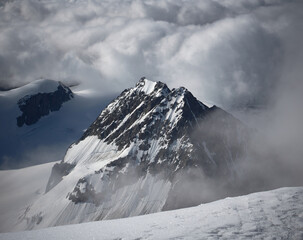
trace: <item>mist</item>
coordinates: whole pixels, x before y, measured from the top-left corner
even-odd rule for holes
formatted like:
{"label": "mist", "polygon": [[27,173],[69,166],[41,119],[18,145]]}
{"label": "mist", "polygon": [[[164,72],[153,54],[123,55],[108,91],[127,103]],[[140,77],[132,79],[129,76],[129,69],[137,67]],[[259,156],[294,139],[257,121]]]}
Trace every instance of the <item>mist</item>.
{"label": "mist", "polygon": [[[281,79],[281,83],[271,94],[270,103],[262,108],[257,108],[241,110],[234,110],[234,116],[242,120],[248,131],[243,132],[242,147],[232,132],[228,132],[229,144],[232,147],[245,149],[238,157],[234,159],[232,170],[230,176],[221,178],[220,177],[212,178],[202,173],[186,174],[182,173],[181,178],[184,184],[176,191],[181,195],[182,192],[187,192],[186,196],[181,202],[181,204],[193,203],[213,201],[225,197],[229,197],[242,195],[254,192],[265,191],[283,187],[303,186],[303,131],[302,127],[303,117],[303,110],[301,105],[303,102],[302,90],[303,92],[303,81],[298,73],[302,70],[295,62],[292,66],[293,71],[288,75],[286,79]],[[207,122],[201,122],[201,124],[206,124],[205,128],[210,130],[210,135],[227,131],[224,126],[214,130]],[[197,128],[193,131],[202,138],[206,134]],[[303,53],[299,51],[296,53],[300,55]],[[190,172],[195,170],[191,169]]]}

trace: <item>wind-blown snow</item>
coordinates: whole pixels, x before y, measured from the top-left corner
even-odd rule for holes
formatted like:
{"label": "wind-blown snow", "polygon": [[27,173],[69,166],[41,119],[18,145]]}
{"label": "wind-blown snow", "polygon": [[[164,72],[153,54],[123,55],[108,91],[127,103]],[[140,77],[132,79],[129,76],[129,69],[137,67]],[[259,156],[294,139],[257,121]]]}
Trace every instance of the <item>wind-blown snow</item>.
{"label": "wind-blown snow", "polygon": [[0,234],[0,240],[26,240],[73,239],[71,240],[84,239],[303,239],[303,187],[295,188],[284,188],[266,192],[256,193],[245,196],[225,199],[191,208],[165,212],[130,218],[111,220],[50,228],[46,229],[14,233]]}

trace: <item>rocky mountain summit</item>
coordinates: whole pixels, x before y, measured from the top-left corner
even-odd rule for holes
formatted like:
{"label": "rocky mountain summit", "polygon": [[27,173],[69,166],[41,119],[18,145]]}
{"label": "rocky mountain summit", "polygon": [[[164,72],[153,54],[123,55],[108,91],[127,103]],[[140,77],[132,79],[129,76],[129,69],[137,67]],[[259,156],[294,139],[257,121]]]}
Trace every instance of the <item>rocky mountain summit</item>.
{"label": "rocky mountain summit", "polygon": [[[248,129],[238,120],[228,113],[215,106],[210,108],[199,101],[184,87],[170,90],[163,82],[152,82],[143,77],[134,88],[124,90],[121,94],[106,107],[78,141],[69,148],[63,161],[54,166],[45,193],[34,205],[29,208],[22,218],[27,221],[23,228],[28,229],[81,222],[132,216],[196,205],[203,202],[213,200],[219,197],[209,193],[209,181],[214,186],[228,184],[232,184],[237,175],[237,163],[244,158],[248,133]],[[56,207],[48,209],[49,204]],[[220,195],[227,195],[224,191]]]}
{"label": "rocky mountain summit", "polygon": [[31,125],[35,123],[42,117],[47,115],[51,112],[59,110],[64,102],[68,101],[74,97],[72,91],[66,86],[63,83],[59,82],[56,90],[52,92],[42,93],[37,93],[33,95],[27,95],[22,98],[18,100],[18,106],[23,115],[17,117],[17,125],[21,128],[24,124]]}

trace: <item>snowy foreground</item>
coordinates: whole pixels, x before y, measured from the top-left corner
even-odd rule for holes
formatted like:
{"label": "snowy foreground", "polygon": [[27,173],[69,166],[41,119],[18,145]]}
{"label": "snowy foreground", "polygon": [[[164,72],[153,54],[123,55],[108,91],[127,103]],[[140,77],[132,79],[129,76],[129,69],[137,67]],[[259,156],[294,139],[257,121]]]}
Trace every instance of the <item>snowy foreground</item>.
{"label": "snowy foreground", "polygon": [[49,228],[32,231],[0,234],[0,239],[64,239],[160,239],[271,239],[303,239],[303,187],[297,187],[295,188],[284,188],[266,192],[256,193],[245,196],[225,199],[191,208],[159,213],[136,217],[87,223]]}
{"label": "snowy foreground", "polygon": [[50,176],[52,167],[55,163],[53,162],[15,170],[0,170],[0,175],[0,232],[16,231],[15,225],[18,220],[22,215],[28,206],[32,204],[38,197],[43,195],[45,191],[45,187]]}

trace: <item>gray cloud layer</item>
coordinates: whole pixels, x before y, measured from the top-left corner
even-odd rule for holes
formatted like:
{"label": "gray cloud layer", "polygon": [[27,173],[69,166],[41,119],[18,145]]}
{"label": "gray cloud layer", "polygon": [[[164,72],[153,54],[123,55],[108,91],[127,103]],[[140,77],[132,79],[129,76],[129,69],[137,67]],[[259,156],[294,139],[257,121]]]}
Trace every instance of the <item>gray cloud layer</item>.
{"label": "gray cloud layer", "polygon": [[[295,26],[300,27],[303,18],[301,1],[292,1],[270,0],[265,1],[203,0],[194,1],[170,0],[158,1],[154,0],[74,1],[44,1],[26,0],[6,2],[0,9],[0,87],[10,87],[26,83],[41,77],[49,78],[66,82],[81,82],[83,88],[95,88],[101,94],[112,92],[119,92],[124,88],[132,86],[142,75],[154,80],[161,80],[172,86],[184,86],[189,88],[200,100],[220,105],[226,108],[237,106],[264,104],[277,86],[290,70],[293,50],[289,46],[303,35]],[[303,61],[301,55],[296,61]]]}

